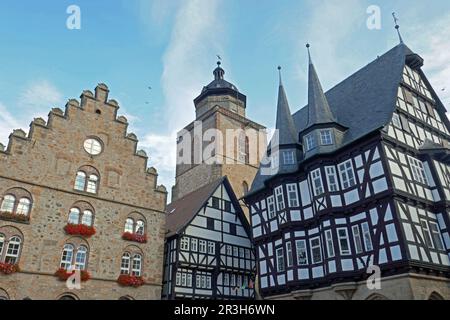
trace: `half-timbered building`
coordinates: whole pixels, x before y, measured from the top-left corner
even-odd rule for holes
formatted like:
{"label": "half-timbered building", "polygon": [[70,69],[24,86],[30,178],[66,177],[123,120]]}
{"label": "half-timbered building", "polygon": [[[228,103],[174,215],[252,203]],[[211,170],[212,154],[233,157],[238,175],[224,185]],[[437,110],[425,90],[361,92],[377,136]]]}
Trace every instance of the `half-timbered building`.
{"label": "half-timbered building", "polygon": [[251,229],[227,178],[223,177],[197,190],[170,204],[167,209],[167,230],[164,267],[163,299],[237,299],[242,300],[254,298],[255,257],[250,237]]}
{"label": "half-timbered building", "polygon": [[[251,221],[262,297],[274,299],[409,299],[450,298],[450,190],[449,123],[444,106],[422,70],[424,60],[405,45],[401,43],[328,91],[324,93],[311,58],[309,58],[308,105],[292,115],[288,103],[283,85],[280,81],[276,128],[279,143],[272,142],[246,199],[251,211]],[[381,273],[381,287],[367,285],[368,276],[376,277],[378,266]]]}

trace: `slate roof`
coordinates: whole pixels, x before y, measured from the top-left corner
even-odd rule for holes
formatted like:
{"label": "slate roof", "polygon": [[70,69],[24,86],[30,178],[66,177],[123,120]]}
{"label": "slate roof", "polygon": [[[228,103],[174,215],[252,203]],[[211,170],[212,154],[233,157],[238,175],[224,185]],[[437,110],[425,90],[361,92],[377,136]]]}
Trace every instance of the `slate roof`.
{"label": "slate roof", "polygon": [[[401,81],[406,58],[414,54],[405,44],[401,43],[352,75],[325,93],[333,118],[337,122],[348,129],[345,133],[339,149],[375,131],[383,128],[391,121],[393,113],[396,107],[396,100],[398,92],[398,87]],[[293,117],[297,132],[301,132],[308,128],[308,107],[306,106],[293,115]],[[264,182],[273,176],[267,175],[262,175],[260,170],[256,176],[248,196],[263,188]]]}
{"label": "slate roof", "polygon": [[170,237],[180,232],[195,216],[205,204],[207,200],[211,197],[219,186],[225,181],[226,177],[223,177],[191,193],[180,199],[173,202],[167,206],[166,213],[167,211],[166,228],[167,233],[165,237]]}
{"label": "slate roof", "polygon": [[283,84],[280,76],[279,92],[278,97],[277,112],[276,125],[276,129],[278,129],[279,141],[279,146],[286,145],[292,145],[297,143],[297,133],[296,129],[290,109],[286,94],[284,88]]}

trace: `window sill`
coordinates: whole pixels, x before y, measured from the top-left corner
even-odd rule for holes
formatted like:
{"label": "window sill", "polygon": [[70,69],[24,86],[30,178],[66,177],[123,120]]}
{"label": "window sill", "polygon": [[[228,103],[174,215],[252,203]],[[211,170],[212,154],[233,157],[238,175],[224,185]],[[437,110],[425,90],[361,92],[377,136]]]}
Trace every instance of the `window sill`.
{"label": "window sill", "polygon": [[147,243],[148,239],[147,235],[146,234],[142,235],[135,234],[133,233],[126,232],[122,234],[122,239],[127,241],[141,243]]}
{"label": "window sill", "polygon": [[0,212],[0,220],[2,220],[19,223],[22,224],[30,224],[30,217],[28,216],[10,213],[8,212]]}

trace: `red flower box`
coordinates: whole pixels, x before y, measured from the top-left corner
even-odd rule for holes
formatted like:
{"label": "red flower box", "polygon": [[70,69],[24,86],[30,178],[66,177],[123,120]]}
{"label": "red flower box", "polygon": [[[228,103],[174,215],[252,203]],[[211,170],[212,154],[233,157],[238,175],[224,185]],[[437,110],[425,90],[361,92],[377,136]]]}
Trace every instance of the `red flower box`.
{"label": "red flower box", "polygon": [[[70,272],[64,269],[60,268],[55,272],[55,276],[59,278],[60,281],[67,281],[68,278],[75,274],[76,271],[75,270]],[[89,273],[90,272],[84,271],[86,270],[81,270],[80,273],[81,281],[84,282],[88,281],[91,277]]]}
{"label": "red flower box", "polygon": [[117,281],[121,286],[131,287],[135,287],[136,288],[144,285],[145,283],[144,279],[141,277],[134,276],[128,275],[120,275]]}
{"label": "red flower box", "polygon": [[20,271],[19,265],[15,264],[0,263],[0,272],[6,275],[12,274]]}
{"label": "red flower box", "polygon": [[136,242],[141,243],[147,243],[148,239],[146,234],[144,235],[142,235],[126,232],[124,233],[123,233],[122,237],[124,240]]}
{"label": "red flower box", "polygon": [[23,222],[27,222],[31,219],[30,218],[28,215],[12,213],[8,212],[0,212],[0,219],[8,220],[13,221]]}
{"label": "red flower box", "polygon": [[64,228],[65,232],[70,235],[78,235],[86,237],[90,237],[96,234],[96,229],[93,227],[88,226],[81,224],[77,225],[73,224],[67,224]]}

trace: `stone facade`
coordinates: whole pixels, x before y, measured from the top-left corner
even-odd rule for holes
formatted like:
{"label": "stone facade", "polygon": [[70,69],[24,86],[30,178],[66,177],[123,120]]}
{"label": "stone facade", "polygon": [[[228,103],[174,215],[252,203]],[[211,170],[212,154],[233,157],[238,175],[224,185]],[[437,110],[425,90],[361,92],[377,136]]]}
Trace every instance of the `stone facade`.
{"label": "stone facade", "polygon": [[[64,296],[79,299],[160,299],[162,282],[162,268],[165,225],[165,209],[167,193],[163,186],[157,186],[157,171],[153,168],[147,169],[147,157],[144,151],[137,151],[137,136],[127,132],[128,124],[126,118],[116,116],[119,107],[116,101],[108,99],[109,89],[101,83],[93,93],[85,90],[81,96],[81,103],[76,100],[69,100],[65,112],[57,108],[51,110],[47,122],[40,118],[33,120],[28,136],[21,130],[15,130],[11,136],[6,150],[0,150],[0,203],[11,193],[24,192],[30,195],[31,205],[28,221],[19,221],[14,217],[0,217],[0,235],[4,235],[5,241],[0,258],[4,260],[10,235],[19,236],[22,242],[18,258],[19,272],[8,275],[0,274],[0,296],[12,299],[57,299]],[[71,290],[53,274],[60,268],[63,247],[67,244],[83,245],[88,248],[86,267],[91,276],[90,281],[82,282],[80,290]],[[142,257],[142,276],[146,283],[139,288],[123,287],[116,282],[121,272],[122,255],[126,252],[138,252]],[[89,206],[93,212],[93,224],[97,233],[91,237],[71,236],[64,231],[71,208]],[[147,243],[130,242],[122,239],[125,223],[128,217],[144,221],[144,229],[148,239]],[[76,191],[76,177],[81,168],[90,168],[98,173],[97,191]],[[90,137],[101,143],[101,152],[97,155],[90,155],[83,144]]]}

